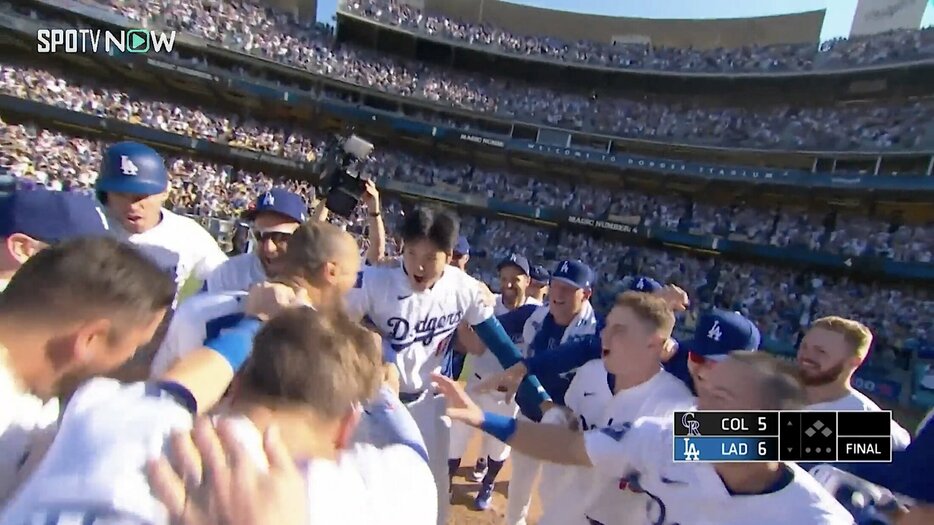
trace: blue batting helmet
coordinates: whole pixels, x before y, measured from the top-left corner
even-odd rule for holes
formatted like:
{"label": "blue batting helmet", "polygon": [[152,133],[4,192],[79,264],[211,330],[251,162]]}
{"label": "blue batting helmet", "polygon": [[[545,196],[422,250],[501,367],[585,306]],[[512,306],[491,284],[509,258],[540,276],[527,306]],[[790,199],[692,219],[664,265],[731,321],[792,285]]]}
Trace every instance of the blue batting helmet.
{"label": "blue batting helmet", "polygon": [[154,195],[166,191],[168,187],[168,173],[161,155],[153,149],[143,144],[134,142],[119,142],[108,147],[104,153],[96,186],[97,197],[102,203],[106,203],[106,194],[110,192],[124,193],[140,195]]}

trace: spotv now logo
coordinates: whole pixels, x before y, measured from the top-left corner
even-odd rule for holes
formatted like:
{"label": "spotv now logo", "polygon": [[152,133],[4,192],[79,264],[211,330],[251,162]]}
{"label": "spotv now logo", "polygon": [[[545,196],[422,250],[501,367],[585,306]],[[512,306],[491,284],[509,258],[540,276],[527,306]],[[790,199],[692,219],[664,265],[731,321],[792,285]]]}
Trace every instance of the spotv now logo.
{"label": "spotv now logo", "polygon": [[114,52],[129,53],[171,53],[174,48],[176,31],[157,31],[141,29],[114,31],[95,29],[39,29],[37,33],[37,52],[42,53],[67,53],[74,54],[97,53],[101,52],[110,54]]}

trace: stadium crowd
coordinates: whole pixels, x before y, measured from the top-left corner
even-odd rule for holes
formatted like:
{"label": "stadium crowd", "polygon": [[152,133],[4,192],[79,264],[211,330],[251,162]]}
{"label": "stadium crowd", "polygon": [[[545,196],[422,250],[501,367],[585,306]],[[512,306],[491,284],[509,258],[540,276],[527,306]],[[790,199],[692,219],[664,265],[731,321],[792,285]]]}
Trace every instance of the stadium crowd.
{"label": "stadium crowd", "polygon": [[[510,253],[523,253],[537,264],[547,266],[559,260],[586,254],[598,277],[597,303],[604,305],[621,289],[627,276],[641,274],[682,286],[696,302],[687,320],[704,306],[715,305],[740,311],[757,320],[765,336],[793,345],[810,321],[828,312],[842,313],[872,325],[876,331],[877,349],[870,359],[886,366],[907,366],[908,355],[902,351],[930,338],[932,300],[928,290],[863,282],[754,264],[691,257],[678,252],[630,246],[577,233],[565,233],[552,253],[548,253],[548,232],[525,223],[480,217],[464,217],[463,230],[475,253],[468,267],[480,279],[495,286],[496,263]],[[55,189],[86,191],[94,185],[101,152],[106,144],[33,126],[2,125],[0,164],[15,176]],[[237,217],[255,197],[270,188],[277,179],[269,174],[248,171],[188,157],[167,158],[173,177],[169,203],[180,213],[226,218]],[[423,176],[406,174],[407,170],[385,164],[378,154],[374,171],[403,180],[432,183]],[[397,202],[384,199],[389,231],[403,217],[403,207]],[[307,191],[307,183],[285,182],[294,190]]]}
{"label": "stadium crowd", "polygon": [[[517,81],[492,78],[389,57],[349,44],[335,42],[333,32],[326,28],[295,22],[289,17],[249,1],[190,0],[170,1],[115,0],[101,3],[84,0],[90,4],[109,7],[134,20],[143,18],[255,55],[323,75],[394,94],[424,99],[445,105],[495,114],[503,117],[634,138],[693,144],[785,149],[842,150],[913,150],[934,144],[927,131],[933,106],[922,100],[839,107],[795,107],[781,104],[762,107],[727,107],[711,101],[700,102],[621,98],[609,93],[562,93]],[[873,46],[858,47],[868,57],[879,55]]]}
{"label": "stadium crowd", "polygon": [[611,44],[585,40],[569,42],[542,35],[521,35],[487,24],[474,24],[428,13],[400,0],[349,0],[343,5],[347,11],[386,24],[400,27],[433,37],[450,40],[475,47],[485,46],[496,52],[575,63],[630,69],[718,73],[804,71],[854,67],[923,59],[934,55],[934,29],[918,31],[902,30],[861,38],[839,39],[825,43],[818,49],[808,44],[795,44],[706,49],[658,47],[650,44]]}
{"label": "stadium crowd", "polygon": [[[912,225],[844,215],[834,216],[794,208],[766,210],[738,203],[728,207],[715,206],[680,196],[661,196],[620,189],[610,192],[599,186],[535,178],[519,174],[494,171],[456,162],[433,161],[399,152],[378,150],[371,161],[374,174],[404,181],[450,188],[454,191],[476,194],[516,202],[563,209],[591,218],[605,218],[611,215],[638,218],[642,225],[720,236],[762,244],[801,247],[852,256],[869,255],[903,261],[931,262],[934,251],[934,229],[929,225]],[[303,161],[314,160],[325,139],[321,134],[283,124],[268,123],[208,109],[181,105],[132,90],[111,88],[88,79],[67,78],[50,71],[10,64],[0,64],[0,93],[38,101],[72,110],[119,119],[171,132],[248,148]],[[204,198],[235,209],[249,201],[238,186],[223,189],[215,187],[213,195]],[[226,211],[220,209],[221,216],[228,216]]]}

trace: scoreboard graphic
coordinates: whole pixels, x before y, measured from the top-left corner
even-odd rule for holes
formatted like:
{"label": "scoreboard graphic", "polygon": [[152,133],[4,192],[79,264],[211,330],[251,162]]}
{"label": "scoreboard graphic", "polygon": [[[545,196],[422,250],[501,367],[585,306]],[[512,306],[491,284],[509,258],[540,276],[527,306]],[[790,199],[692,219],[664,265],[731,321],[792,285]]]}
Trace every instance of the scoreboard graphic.
{"label": "scoreboard graphic", "polygon": [[843,462],[891,462],[892,455],[891,440],[892,415],[890,411],[867,412],[863,411],[812,412],[804,411],[766,411],[732,412],[693,411],[674,413],[673,461],[678,462],[764,462],[777,461],[822,463]]}

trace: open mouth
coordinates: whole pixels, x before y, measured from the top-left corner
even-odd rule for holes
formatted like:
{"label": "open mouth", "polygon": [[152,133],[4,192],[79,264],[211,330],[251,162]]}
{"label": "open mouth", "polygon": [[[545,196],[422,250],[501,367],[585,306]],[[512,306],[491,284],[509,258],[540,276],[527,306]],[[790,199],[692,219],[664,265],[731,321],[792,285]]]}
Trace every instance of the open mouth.
{"label": "open mouth", "polygon": [[425,276],[414,275],[413,273],[413,280],[418,284],[424,284],[425,280]]}

